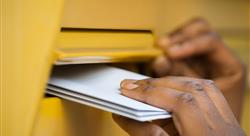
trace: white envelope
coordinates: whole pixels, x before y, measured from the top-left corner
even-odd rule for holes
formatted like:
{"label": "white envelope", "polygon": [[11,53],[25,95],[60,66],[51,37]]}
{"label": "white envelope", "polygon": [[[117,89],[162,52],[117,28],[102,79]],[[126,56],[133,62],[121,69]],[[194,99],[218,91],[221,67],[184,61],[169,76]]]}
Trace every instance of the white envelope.
{"label": "white envelope", "polygon": [[53,70],[52,75],[49,81],[47,88],[47,93],[69,100],[73,101],[87,105],[107,111],[124,116],[137,120],[141,121],[145,121],[157,119],[169,118],[170,114],[164,110],[135,100],[127,97],[120,94],[120,82],[125,79],[144,79],[148,77],[136,73],[113,67],[109,66],[92,64],[93,65],[78,65],[56,66]]}

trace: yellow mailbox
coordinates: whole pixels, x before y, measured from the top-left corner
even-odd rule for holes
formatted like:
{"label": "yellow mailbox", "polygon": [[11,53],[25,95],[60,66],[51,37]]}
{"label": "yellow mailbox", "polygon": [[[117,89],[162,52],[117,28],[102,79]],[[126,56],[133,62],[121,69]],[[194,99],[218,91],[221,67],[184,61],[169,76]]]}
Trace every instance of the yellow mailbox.
{"label": "yellow mailbox", "polygon": [[[25,136],[29,135],[42,136],[63,136],[76,135],[96,136],[127,135],[111,120],[111,114],[106,112],[75,103],[63,100],[59,98],[45,95],[46,84],[50,74],[53,65],[66,65],[100,63],[116,63],[115,65],[136,71],[140,69],[138,64],[147,62],[161,53],[154,46],[154,37],[151,31],[154,25],[153,21],[156,13],[156,8],[150,8],[152,4],[158,4],[152,0],[144,3],[144,4],[130,0],[123,3],[114,0],[110,0],[108,3],[104,1],[78,0],[68,0],[70,1],[56,0],[52,1],[48,0],[37,1],[27,0],[9,0],[3,2],[3,22],[4,26],[3,31],[5,34],[2,41],[4,45],[2,53],[4,73],[2,73],[4,78],[2,90],[6,90],[0,95],[4,103],[1,121],[4,121],[2,133],[6,136]],[[117,4],[122,5],[118,10]],[[130,6],[131,12],[126,11]],[[119,11],[119,13],[113,11]]]}

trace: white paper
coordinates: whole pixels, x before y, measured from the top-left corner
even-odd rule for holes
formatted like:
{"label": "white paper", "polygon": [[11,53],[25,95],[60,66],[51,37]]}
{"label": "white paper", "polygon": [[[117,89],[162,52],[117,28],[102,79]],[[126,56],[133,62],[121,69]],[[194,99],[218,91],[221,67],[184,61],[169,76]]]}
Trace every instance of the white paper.
{"label": "white paper", "polygon": [[[67,66],[58,66],[54,68],[53,72],[48,84],[48,89],[51,89],[50,94],[56,94],[60,97],[64,96],[71,100],[76,99],[81,100],[86,102],[93,103],[99,106],[96,108],[100,108],[101,106],[105,107],[104,111],[105,110],[112,112],[119,111],[120,115],[124,114],[130,114],[135,117],[137,116],[144,117],[153,116],[165,117],[165,118],[170,116],[166,111],[149,105],[132,99],[121,95],[119,90],[120,86],[120,82],[125,79],[144,79],[148,77],[135,73],[121,69],[103,65],[69,65]],[[111,108],[113,110],[107,110],[107,108]],[[139,120],[142,121],[141,117]]]}
{"label": "white paper", "polygon": [[123,116],[136,120],[144,122],[145,121],[149,121],[157,119],[163,119],[168,118],[171,116],[168,114],[163,114],[148,116],[136,116],[123,112],[120,111],[115,109],[111,108],[101,105],[96,104],[88,101],[82,100],[77,99],[77,98],[64,95],[56,93],[57,92],[52,92],[48,90],[47,93],[50,94],[66,99],[72,101],[86,105],[97,108],[103,110],[107,111]]}

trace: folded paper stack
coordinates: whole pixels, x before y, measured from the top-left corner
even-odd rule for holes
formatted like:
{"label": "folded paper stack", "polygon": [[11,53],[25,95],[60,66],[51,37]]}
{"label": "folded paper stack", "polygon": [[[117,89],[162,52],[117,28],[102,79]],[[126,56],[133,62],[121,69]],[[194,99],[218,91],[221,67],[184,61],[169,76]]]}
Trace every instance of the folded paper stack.
{"label": "folded paper stack", "polygon": [[136,80],[149,78],[146,76],[142,75],[122,69],[104,65],[99,65],[93,64],[91,65],[75,65],[55,66],[47,86],[47,93],[53,95],[72,101],[93,107],[114,113],[123,116],[140,121],[148,121],[158,119],[168,118],[171,116],[167,111],[135,100],[122,95],[120,92],[120,82],[125,79],[136,79]]}

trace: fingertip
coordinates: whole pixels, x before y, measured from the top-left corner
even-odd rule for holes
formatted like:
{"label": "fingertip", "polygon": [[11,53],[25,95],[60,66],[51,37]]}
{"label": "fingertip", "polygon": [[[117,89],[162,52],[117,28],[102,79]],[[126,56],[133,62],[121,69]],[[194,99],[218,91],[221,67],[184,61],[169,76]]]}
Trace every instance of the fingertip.
{"label": "fingertip", "polygon": [[157,40],[157,44],[160,48],[167,49],[170,43],[170,39],[168,37],[164,36],[162,37],[161,37]]}
{"label": "fingertip", "polygon": [[134,83],[138,80],[130,79],[125,79],[121,81],[120,85],[121,87],[125,85],[126,84],[130,83]]}
{"label": "fingertip", "polygon": [[128,90],[121,88],[123,89],[120,89],[122,95],[127,96],[128,96]]}
{"label": "fingertip", "polygon": [[128,79],[126,79],[122,81],[120,85],[121,87],[121,88],[130,90],[133,89],[137,88],[139,86],[134,83],[138,80]]}
{"label": "fingertip", "polygon": [[160,77],[163,76],[165,76],[169,71],[171,67],[171,64],[166,56],[162,55],[162,56],[157,57],[152,64],[152,67],[156,75]]}
{"label": "fingertip", "polygon": [[139,92],[135,91],[128,90],[124,89],[121,89],[121,94],[127,97],[133,99],[141,101],[140,100],[141,96],[140,98],[141,94]]}

